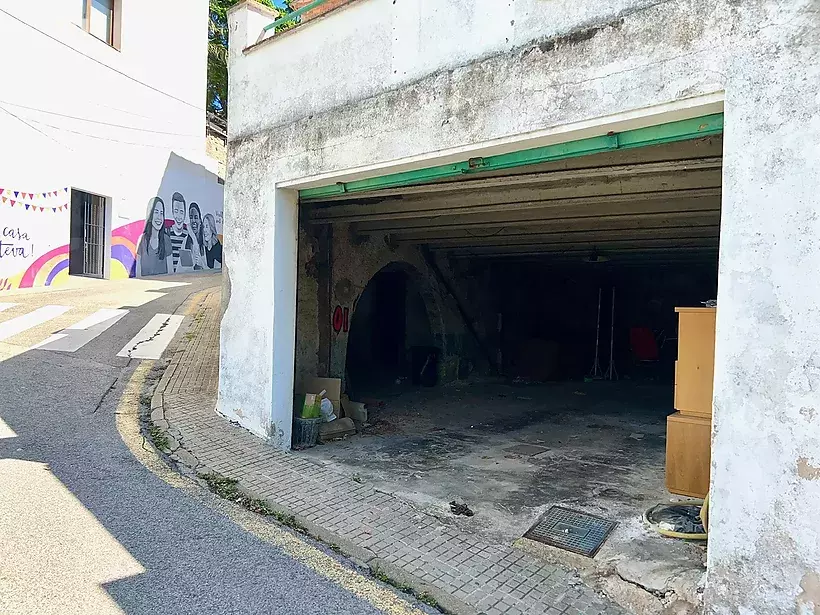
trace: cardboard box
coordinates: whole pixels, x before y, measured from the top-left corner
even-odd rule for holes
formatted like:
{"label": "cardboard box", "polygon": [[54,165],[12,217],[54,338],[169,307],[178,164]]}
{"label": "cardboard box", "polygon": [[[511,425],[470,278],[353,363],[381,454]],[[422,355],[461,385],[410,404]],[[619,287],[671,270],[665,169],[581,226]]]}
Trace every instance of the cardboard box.
{"label": "cardboard box", "polygon": [[341,404],[341,380],[337,378],[322,378],[312,377],[305,380],[299,393],[303,395],[308,394],[319,394],[322,390],[326,391],[325,397],[331,401],[337,418],[342,418],[343,414],[343,410]]}

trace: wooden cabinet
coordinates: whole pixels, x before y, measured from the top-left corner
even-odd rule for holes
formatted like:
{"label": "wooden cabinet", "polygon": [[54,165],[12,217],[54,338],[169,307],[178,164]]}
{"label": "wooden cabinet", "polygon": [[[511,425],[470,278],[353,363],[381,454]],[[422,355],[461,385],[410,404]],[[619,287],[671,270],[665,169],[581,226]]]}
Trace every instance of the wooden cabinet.
{"label": "wooden cabinet", "polygon": [[675,366],[675,395],[674,406],[681,414],[709,418],[712,414],[716,308],[675,308],[679,315],[678,348],[678,359]]}
{"label": "wooden cabinet", "polygon": [[691,497],[704,498],[709,489],[710,469],[710,454],[711,420],[706,418],[684,415],[679,412],[669,416],[667,420],[666,477],[666,487],[672,493]]}
{"label": "wooden cabinet", "polygon": [[702,498],[707,494],[709,488],[711,425],[713,390],[716,308],[675,308],[679,315],[678,348],[678,359],[675,365],[675,378],[674,405],[677,412],[668,417],[667,426],[666,485],[669,491],[676,494]]}

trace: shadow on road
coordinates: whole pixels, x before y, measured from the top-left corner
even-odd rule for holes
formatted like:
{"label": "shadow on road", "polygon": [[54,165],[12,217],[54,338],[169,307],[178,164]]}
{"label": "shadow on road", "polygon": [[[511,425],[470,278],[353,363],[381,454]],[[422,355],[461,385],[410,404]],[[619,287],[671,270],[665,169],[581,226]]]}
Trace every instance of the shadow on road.
{"label": "shadow on road", "polygon": [[[134,458],[115,427],[115,412],[137,361],[110,360],[106,357],[29,350],[0,362],[0,563],[0,613],[150,614],[168,612],[179,614],[281,613],[376,613],[376,609],[265,542],[248,533],[198,499],[164,483]],[[192,290],[171,288],[167,294],[143,306],[129,307],[128,325],[133,331],[157,312],[173,313]],[[98,349],[111,350],[100,340]],[[177,340],[187,327],[182,325]]]}

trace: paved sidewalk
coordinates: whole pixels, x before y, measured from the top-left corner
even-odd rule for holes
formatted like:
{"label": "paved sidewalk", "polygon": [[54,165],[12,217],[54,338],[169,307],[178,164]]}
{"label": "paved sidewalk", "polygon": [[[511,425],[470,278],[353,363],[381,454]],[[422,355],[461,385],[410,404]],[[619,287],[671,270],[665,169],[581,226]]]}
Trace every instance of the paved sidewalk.
{"label": "paved sidewalk", "polygon": [[516,615],[530,614],[567,615],[621,614],[625,611],[588,587],[573,573],[537,559],[510,546],[489,544],[433,516],[417,511],[407,503],[294,453],[282,453],[214,412],[218,380],[220,294],[216,290],[201,295],[193,305],[194,317],[158,386],[152,402],[152,420],[169,434],[173,459],[200,472],[214,471],[237,480],[245,491],[268,500],[273,508],[294,516],[312,535],[334,545],[394,580],[434,597],[442,607],[457,614]]}

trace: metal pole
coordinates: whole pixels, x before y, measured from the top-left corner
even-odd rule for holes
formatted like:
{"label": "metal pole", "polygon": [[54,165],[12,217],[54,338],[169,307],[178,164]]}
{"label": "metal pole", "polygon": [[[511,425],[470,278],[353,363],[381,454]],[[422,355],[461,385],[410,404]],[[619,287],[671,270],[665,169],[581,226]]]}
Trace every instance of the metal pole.
{"label": "metal pole", "polygon": [[595,378],[601,377],[603,375],[599,360],[599,351],[600,329],[601,310],[602,290],[599,286],[598,301],[596,331],[595,356],[593,367],[589,374],[590,377]]}
{"label": "metal pole", "polygon": [[296,21],[301,15],[312,10],[313,9],[318,7],[329,0],[314,0],[314,1],[277,19],[263,28],[263,32],[267,32],[287,23],[292,21]]}
{"label": "metal pole", "polygon": [[610,356],[609,365],[605,377],[606,379],[611,380],[618,379],[618,374],[614,362],[614,326],[615,304],[615,288],[613,285],[612,292],[611,317],[610,348]]}

